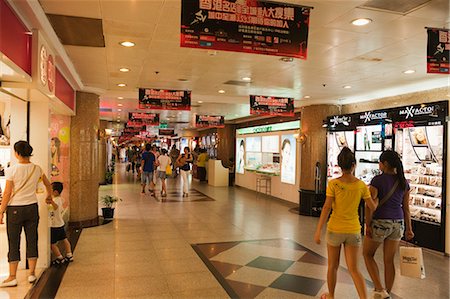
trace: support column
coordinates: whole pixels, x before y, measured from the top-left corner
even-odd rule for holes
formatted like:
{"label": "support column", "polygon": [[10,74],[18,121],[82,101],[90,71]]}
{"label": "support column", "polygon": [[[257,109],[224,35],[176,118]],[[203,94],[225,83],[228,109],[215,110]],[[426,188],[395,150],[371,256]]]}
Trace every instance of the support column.
{"label": "support column", "polygon": [[99,176],[99,151],[98,132],[100,124],[99,117],[99,97],[95,94],[83,92],[76,92],[76,115],[72,117],[71,124],[71,137],[72,141],[70,149],[70,157],[71,165],[70,174],[71,178],[70,203],[70,225],[76,227],[86,227],[98,225],[98,198]]}
{"label": "support column", "polygon": [[217,129],[219,141],[218,146],[218,159],[222,161],[224,166],[229,166],[229,159],[234,156],[235,146],[236,130],[235,125],[227,125],[223,128],[219,128]]}
{"label": "support column", "polygon": [[300,185],[300,189],[311,190],[315,190],[315,168],[316,162],[320,162],[321,174],[321,191],[325,190],[326,174],[326,150],[327,146],[326,133],[326,128],[322,128],[323,122],[328,116],[339,114],[339,108],[334,105],[313,105],[311,106],[302,107],[301,116],[301,145]]}

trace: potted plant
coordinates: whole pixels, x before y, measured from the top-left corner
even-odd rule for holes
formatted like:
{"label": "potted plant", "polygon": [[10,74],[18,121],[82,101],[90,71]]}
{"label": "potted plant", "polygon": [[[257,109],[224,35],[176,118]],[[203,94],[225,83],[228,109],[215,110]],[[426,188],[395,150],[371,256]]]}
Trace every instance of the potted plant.
{"label": "potted plant", "polygon": [[113,172],[111,171],[107,171],[105,174],[105,180],[106,184],[112,184],[113,178]]}
{"label": "potted plant", "polygon": [[102,209],[103,218],[106,219],[112,219],[114,216],[114,208],[113,206],[115,202],[122,201],[122,199],[121,198],[109,195],[104,195],[106,196],[102,196],[100,200],[101,203],[104,207]]}

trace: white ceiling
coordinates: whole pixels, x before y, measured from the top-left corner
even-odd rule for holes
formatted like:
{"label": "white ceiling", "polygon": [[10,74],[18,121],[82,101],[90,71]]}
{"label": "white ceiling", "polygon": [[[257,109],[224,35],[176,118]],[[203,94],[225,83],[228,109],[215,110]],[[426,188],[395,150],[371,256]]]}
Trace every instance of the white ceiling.
{"label": "white ceiling", "polygon": [[[179,47],[181,0],[145,0],[123,1],[89,0],[39,0],[46,13],[95,18],[102,18],[106,48],[65,46],[66,51],[73,62],[85,86],[104,90],[101,99],[101,106],[110,108],[114,111],[101,114],[102,119],[126,120],[129,111],[137,110],[137,87],[192,90],[193,104],[200,105],[191,112],[169,112],[178,121],[190,120],[195,112],[225,115],[227,120],[248,115],[248,94],[254,94],[295,97],[297,107],[305,103],[315,103],[364,100],[382,90],[405,93],[412,90],[448,86],[447,76],[426,74],[426,51],[427,35],[424,27],[448,27],[450,21],[449,0],[434,0],[407,15],[402,15],[358,8],[367,1],[286,1],[292,3],[315,7],[311,12],[307,60],[298,60],[288,63],[280,61],[280,57],[218,51],[212,56],[205,50],[183,48]],[[247,76],[252,78],[252,83],[247,86],[237,86],[222,84],[229,80],[239,80]],[[373,19],[372,23],[363,27],[355,27],[349,22],[361,17]],[[129,39],[137,44],[132,48],[124,48],[118,43]],[[407,75],[401,72],[408,69],[415,69],[415,74]],[[117,70],[122,67],[131,68],[130,72],[122,73]],[[117,83],[126,83],[127,87],[117,87]],[[217,94],[219,89],[225,90],[226,94]],[[351,85],[352,89],[344,89],[343,85]],[[311,96],[309,100],[303,99],[306,95]],[[177,79],[187,79],[183,83]]]}

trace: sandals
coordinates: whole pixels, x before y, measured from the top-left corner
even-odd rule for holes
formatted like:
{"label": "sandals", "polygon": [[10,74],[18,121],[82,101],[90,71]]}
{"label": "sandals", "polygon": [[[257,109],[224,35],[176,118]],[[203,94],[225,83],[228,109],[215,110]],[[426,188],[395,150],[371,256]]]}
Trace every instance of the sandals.
{"label": "sandals", "polygon": [[331,299],[334,297],[329,296],[329,293],[323,293],[320,297],[320,299]]}

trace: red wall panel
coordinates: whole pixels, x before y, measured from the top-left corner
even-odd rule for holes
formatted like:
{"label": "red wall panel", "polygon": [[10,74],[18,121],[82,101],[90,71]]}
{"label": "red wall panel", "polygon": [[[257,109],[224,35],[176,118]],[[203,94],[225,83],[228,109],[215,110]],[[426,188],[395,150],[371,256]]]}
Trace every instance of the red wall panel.
{"label": "red wall panel", "polygon": [[12,61],[23,70],[31,76],[32,72],[31,57],[31,42],[32,38],[26,26],[24,25],[6,2],[6,0],[0,0],[0,52],[7,56]]}
{"label": "red wall panel", "polygon": [[74,110],[75,104],[75,94],[74,90],[61,73],[57,68],[56,70],[55,78],[56,84],[55,94],[57,98],[58,98],[67,106],[72,110]]}

